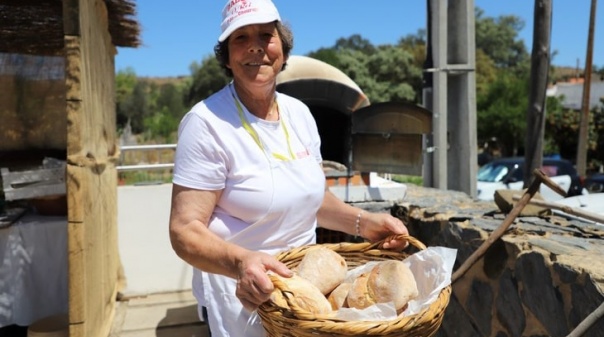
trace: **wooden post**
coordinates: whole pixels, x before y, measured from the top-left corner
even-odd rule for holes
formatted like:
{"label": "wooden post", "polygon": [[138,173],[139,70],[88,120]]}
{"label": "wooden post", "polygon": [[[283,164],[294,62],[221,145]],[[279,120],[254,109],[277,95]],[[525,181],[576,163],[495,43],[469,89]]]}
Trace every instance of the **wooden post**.
{"label": "wooden post", "polygon": [[592,68],[593,46],[597,0],[592,0],[591,5],[587,51],[586,56],[584,78],[582,98],[582,110],[579,128],[579,136],[577,150],[576,166],[578,174],[583,177],[586,175],[587,153],[588,133],[590,110],[590,98],[591,78]]}
{"label": "wooden post", "polygon": [[527,122],[527,127],[525,139],[525,156],[524,187],[529,186],[533,170],[542,166],[543,148],[543,143],[546,111],[545,103],[548,80],[548,75],[550,63],[550,46],[552,14],[552,0],[535,0],[534,11],[533,45],[532,49],[529,100],[528,109],[526,118]]}

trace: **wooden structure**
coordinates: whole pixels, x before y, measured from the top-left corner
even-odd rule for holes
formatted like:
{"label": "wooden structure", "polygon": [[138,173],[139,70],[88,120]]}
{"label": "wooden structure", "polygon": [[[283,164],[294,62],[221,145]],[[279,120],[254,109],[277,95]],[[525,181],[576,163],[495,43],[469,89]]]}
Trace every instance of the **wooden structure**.
{"label": "wooden structure", "polygon": [[[134,18],[135,6],[132,0],[0,0],[0,11],[5,13],[0,21],[0,58],[15,57],[19,55],[57,58],[65,73],[60,80],[62,104],[57,105],[63,110],[41,110],[38,117],[51,114],[60,121],[49,129],[42,119],[30,126],[46,135],[46,138],[60,141],[31,143],[23,141],[10,123],[0,124],[0,135],[14,134],[13,144],[4,140],[0,155],[3,165],[10,164],[11,151],[27,152],[31,151],[52,150],[64,153],[66,164],[66,179],[69,273],[69,336],[106,337],[112,325],[118,289],[120,284],[120,263],[117,245],[117,183],[116,160],[119,155],[115,118],[114,59],[117,47],[135,47],[139,45],[139,26]],[[20,111],[7,111],[7,107],[23,107],[19,104],[8,104],[0,112],[19,116]],[[0,79],[15,77],[0,66]]]}

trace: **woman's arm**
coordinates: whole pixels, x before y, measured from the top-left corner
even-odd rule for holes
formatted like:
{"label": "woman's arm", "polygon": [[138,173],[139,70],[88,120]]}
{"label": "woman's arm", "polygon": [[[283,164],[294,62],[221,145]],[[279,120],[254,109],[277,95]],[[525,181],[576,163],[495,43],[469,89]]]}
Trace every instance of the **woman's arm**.
{"label": "woman's arm", "polygon": [[[319,226],[325,228],[363,237],[372,242],[378,241],[394,234],[408,234],[408,230],[401,220],[386,213],[372,213],[353,206],[344,202],[338,198],[326,187],[324,199],[317,216]],[[407,241],[390,240],[384,243],[384,248],[391,249],[403,248],[407,246]]]}
{"label": "woman's arm", "polygon": [[208,230],[208,226],[210,217],[222,191],[204,191],[187,188],[173,184],[170,220],[170,238],[172,246],[178,256],[196,268],[209,272],[221,274],[234,278],[236,277],[235,270],[240,255],[245,254],[241,248],[226,242]]}
{"label": "woman's arm", "polygon": [[258,305],[267,300],[274,286],[265,273],[270,270],[288,278],[292,273],[287,267],[272,256],[261,252],[250,251],[244,248],[226,241],[211,232],[208,228],[209,220],[221,195],[222,191],[205,191],[187,188],[174,183],[173,188],[169,229],[171,244],[177,255],[185,261],[198,269],[211,273],[220,274],[236,279],[238,284],[236,294],[246,308],[252,310]]}

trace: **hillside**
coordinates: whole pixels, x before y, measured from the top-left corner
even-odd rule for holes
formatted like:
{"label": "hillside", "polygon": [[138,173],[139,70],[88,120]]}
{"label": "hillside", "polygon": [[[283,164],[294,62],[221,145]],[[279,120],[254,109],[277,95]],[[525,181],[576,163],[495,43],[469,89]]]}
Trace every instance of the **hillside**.
{"label": "hillside", "polygon": [[154,84],[158,86],[169,84],[179,85],[185,82],[189,79],[190,79],[190,76],[178,76],[176,77],[138,77],[139,80],[147,82],[151,84]]}

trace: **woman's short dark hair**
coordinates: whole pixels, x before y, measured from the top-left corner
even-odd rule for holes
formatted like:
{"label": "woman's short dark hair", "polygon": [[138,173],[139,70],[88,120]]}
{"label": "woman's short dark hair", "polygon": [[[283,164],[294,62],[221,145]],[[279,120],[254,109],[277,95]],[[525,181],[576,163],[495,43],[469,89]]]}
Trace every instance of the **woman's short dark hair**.
{"label": "woman's short dark hair", "polygon": [[[290,53],[293,48],[293,33],[290,27],[280,21],[275,21],[275,26],[277,30],[282,43],[283,53],[286,58],[288,57]],[[225,72],[228,77],[233,77],[232,70],[226,66],[229,60],[228,38],[223,41],[224,42],[219,42],[215,45],[214,50],[215,56],[220,66]],[[283,65],[281,70],[285,70],[287,63],[286,61]]]}

